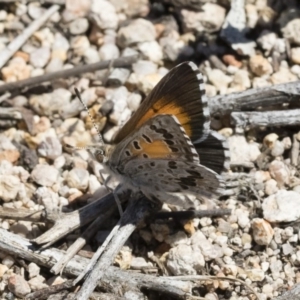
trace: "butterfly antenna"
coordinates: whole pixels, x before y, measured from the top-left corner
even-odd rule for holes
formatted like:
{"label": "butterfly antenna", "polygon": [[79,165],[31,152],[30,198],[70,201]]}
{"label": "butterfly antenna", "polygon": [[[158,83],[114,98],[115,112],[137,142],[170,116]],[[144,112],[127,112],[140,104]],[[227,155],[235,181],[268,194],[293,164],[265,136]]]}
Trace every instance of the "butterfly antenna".
{"label": "butterfly antenna", "polygon": [[82,99],[80,93],[77,88],[74,88],[75,92],[76,95],[79,100],[83,106],[84,108],[87,112],[91,121],[92,121],[93,126],[95,129],[99,137],[100,141],[103,144],[104,143],[100,132],[96,124],[94,119],[90,113],[90,112],[87,106]]}

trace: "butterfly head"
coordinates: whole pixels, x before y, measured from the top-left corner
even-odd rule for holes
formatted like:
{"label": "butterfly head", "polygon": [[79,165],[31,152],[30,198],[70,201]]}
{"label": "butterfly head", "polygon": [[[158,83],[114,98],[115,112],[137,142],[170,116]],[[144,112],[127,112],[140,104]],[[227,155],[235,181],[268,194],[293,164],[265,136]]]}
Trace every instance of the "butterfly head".
{"label": "butterfly head", "polygon": [[93,145],[85,148],[89,153],[92,157],[94,159],[100,163],[104,164],[107,163],[110,157],[110,155],[113,149],[113,146],[109,145]]}

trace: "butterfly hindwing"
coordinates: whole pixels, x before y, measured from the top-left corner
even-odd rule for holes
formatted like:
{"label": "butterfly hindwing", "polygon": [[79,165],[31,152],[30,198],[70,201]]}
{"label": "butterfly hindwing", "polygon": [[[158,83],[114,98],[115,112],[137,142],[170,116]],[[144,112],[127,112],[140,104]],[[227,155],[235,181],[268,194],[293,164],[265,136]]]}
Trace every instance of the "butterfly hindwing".
{"label": "butterfly hindwing", "polygon": [[210,121],[210,117],[204,86],[203,79],[196,65],[191,62],[185,62],[175,67],[164,77],[160,81],[141,104],[139,108],[130,119],[122,128],[116,136],[113,142],[118,143],[130,134],[136,129],[141,127],[147,121],[154,116],[162,114],[167,114],[174,115],[183,127],[186,133],[193,142],[200,141],[205,139],[207,130],[209,129]]}
{"label": "butterfly hindwing", "polygon": [[173,193],[192,194],[199,197],[208,198],[221,195],[224,190],[224,184],[220,176],[213,171],[199,164],[183,161],[179,161],[164,159],[158,159],[154,161],[130,161],[126,166],[124,171],[133,181],[137,183],[141,191],[146,195],[155,197],[163,202],[167,202],[167,197],[160,199],[164,193]]}
{"label": "butterfly hindwing", "polygon": [[214,171],[219,174],[230,169],[230,158],[229,147],[226,138],[220,134],[214,131],[210,131],[206,139],[194,145],[197,152],[201,160],[201,164]]}
{"label": "butterfly hindwing", "polygon": [[[119,144],[117,146],[110,160],[116,163],[110,167],[116,170],[130,182],[132,186],[138,186],[141,191],[149,197],[153,197],[165,202],[171,194],[175,193],[192,194],[204,197],[221,194],[223,188],[223,184],[220,175],[200,164],[198,155],[191,141],[180,124],[174,116],[166,115],[158,115],[145,122],[142,126]],[[174,205],[176,197],[172,197],[172,202]]]}
{"label": "butterfly hindwing", "polygon": [[175,116],[167,115],[159,115],[150,119],[123,141],[117,145],[110,159],[111,164],[113,161],[115,166],[125,166],[125,164],[131,160],[138,161],[138,160],[171,159],[187,161],[195,163],[199,163],[199,157],[190,139],[186,134],[183,127],[179,123]]}

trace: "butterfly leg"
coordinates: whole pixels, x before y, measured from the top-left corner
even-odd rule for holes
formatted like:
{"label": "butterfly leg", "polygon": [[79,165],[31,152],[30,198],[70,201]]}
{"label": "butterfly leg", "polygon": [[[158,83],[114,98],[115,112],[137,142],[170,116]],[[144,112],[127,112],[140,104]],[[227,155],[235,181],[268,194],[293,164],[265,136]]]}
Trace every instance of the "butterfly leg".
{"label": "butterfly leg", "polygon": [[105,180],[101,171],[100,170],[100,175],[103,181],[104,186],[108,189],[107,190],[113,193],[115,201],[119,211],[120,216],[124,215],[123,214],[123,211],[120,200],[117,194],[118,190],[122,189],[121,188],[121,185],[119,184],[114,191],[108,184],[112,177],[109,175]]}
{"label": "butterfly leg", "polygon": [[113,192],[113,193],[115,200],[116,203],[119,211],[120,216],[122,217],[123,213],[123,208],[122,210],[121,202],[117,193],[121,191],[122,190],[122,186],[120,183]]}

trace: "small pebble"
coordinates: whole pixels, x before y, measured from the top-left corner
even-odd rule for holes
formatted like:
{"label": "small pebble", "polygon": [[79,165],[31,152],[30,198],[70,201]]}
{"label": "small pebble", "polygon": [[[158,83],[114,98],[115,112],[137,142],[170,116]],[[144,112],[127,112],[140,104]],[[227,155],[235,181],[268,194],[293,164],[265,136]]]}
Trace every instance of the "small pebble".
{"label": "small pebble", "polygon": [[278,139],[278,135],[274,133],[270,133],[272,134],[268,134],[264,139],[263,142],[265,146],[271,149],[274,147],[275,143]]}
{"label": "small pebble", "polygon": [[271,151],[271,155],[275,157],[277,157],[283,155],[284,151],[285,151],[285,147],[283,143],[283,142],[276,140],[274,143],[274,145]]}
{"label": "small pebble", "polygon": [[217,89],[220,93],[221,94],[225,94],[227,91],[228,85],[232,82],[232,78],[224,74],[221,70],[217,69],[212,69],[214,70],[209,70],[207,74],[209,80]]}
{"label": "small pebble", "polygon": [[288,184],[290,180],[290,172],[288,168],[284,163],[284,162],[277,160],[273,160],[269,166],[269,170],[271,177],[272,177],[276,180],[279,187],[283,187],[285,185],[283,184]]}
{"label": "small pebble", "polygon": [[69,24],[69,29],[71,34],[76,35],[83,34],[88,30],[89,24],[87,19],[85,18],[77,18]]}
{"label": "small pebble", "polygon": [[126,26],[121,27],[118,32],[117,37],[117,44],[122,48],[128,47],[134,45],[138,43],[146,42],[150,42],[155,40],[156,33],[154,25],[149,21],[144,19],[139,18],[132,21]]}
{"label": "small pebble", "polygon": [[263,212],[264,218],[270,222],[291,222],[299,218],[300,206],[300,202],[299,193],[292,191],[280,190],[275,194],[271,195],[265,199],[262,205]]}
{"label": "small pebble", "polygon": [[104,44],[99,50],[99,56],[101,60],[109,60],[118,58],[120,56],[120,52],[117,46],[113,44]]}
{"label": "small pebble", "polygon": [[29,278],[32,278],[38,276],[40,272],[40,267],[34,263],[32,261],[28,266]]}
{"label": "small pebble", "polygon": [[73,188],[76,188],[82,191],[86,190],[88,186],[89,180],[89,175],[88,171],[81,168],[75,168],[68,172],[68,173],[66,180],[69,186]]}
{"label": "small pebble", "polygon": [[45,278],[43,276],[39,275],[35,276],[37,277],[31,278],[28,282],[28,283],[32,291],[37,291],[43,289],[48,288],[48,286],[45,282]]}
{"label": "small pebble", "polygon": [[10,276],[8,280],[8,287],[11,292],[18,297],[23,298],[29,293],[31,292],[31,289],[29,285],[22,276],[15,274],[14,274]]}
{"label": "small pebble", "polygon": [[271,195],[276,193],[278,190],[278,186],[276,180],[272,179],[270,179],[266,181],[265,186],[265,192],[267,195]]}
{"label": "small pebble", "polygon": [[57,138],[53,137],[46,137],[45,141],[44,141],[39,145],[37,150],[39,155],[43,157],[49,158],[49,159],[53,160],[60,156],[62,153],[62,146],[60,142]]}
{"label": "small pebble", "polygon": [[274,231],[269,223],[263,219],[255,218],[254,220],[253,218],[251,225],[253,232],[253,238],[257,244],[262,245],[269,245],[273,237],[274,233]]}
{"label": "small pebble", "polygon": [[108,29],[112,29],[116,30],[118,26],[118,16],[116,12],[115,8],[109,1],[103,0],[99,0],[95,1],[92,1],[89,13],[89,15],[97,25],[99,28],[103,30]]}
{"label": "small pebble", "polygon": [[273,71],[272,67],[268,60],[262,56],[260,55],[255,55],[250,58],[249,65],[251,70],[254,74],[258,76],[262,76],[267,74],[271,74]]}
{"label": "small pebble", "polygon": [[47,64],[50,59],[51,52],[49,47],[41,47],[43,48],[39,48],[34,51],[30,53],[30,64],[36,68],[43,68]]}
{"label": "small pebble", "polygon": [[47,186],[51,187],[53,184],[57,182],[59,174],[57,169],[52,166],[48,165],[47,165],[37,164],[33,170],[32,169],[31,176],[32,180],[38,184],[43,186]]}
{"label": "small pebble", "polygon": [[6,265],[2,264],[0,264],[0,278],[2,279],[4,275],[9,269]]}

